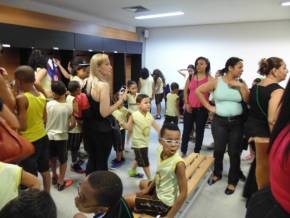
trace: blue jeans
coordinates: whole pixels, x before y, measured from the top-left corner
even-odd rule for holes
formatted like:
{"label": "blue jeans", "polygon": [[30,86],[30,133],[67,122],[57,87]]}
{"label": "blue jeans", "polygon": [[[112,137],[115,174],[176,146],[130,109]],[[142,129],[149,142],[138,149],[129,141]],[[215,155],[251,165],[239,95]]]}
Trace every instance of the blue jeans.
{"label": "blue jeans", "polygon": [[208,111],[204,108],[193,108],[192,113],[188,113],[185,109],[183,121],[184,119],[184,125],[182,137],[182,141],[181,150],[183,154],[187,154],[188,143],[191,131],[192,131],[194,123],[196,124],[196,128],[195,130],[196,134],[196,138],[194,151],[195,153],[199,153],[201,149],[204,136],[205,125],[208,117]]}
{"label": "blue jeans", "polygon": [[230,158],[230,168],[228,178],[228,184],[236,185],[238,183],[240,170],[240,159],[241,145],[243,134],[243,122],[241,116],[233,119],[229,119],[221,117],[215,115],[212,125],[213,130],[214,146],[214,159],[215,157],[214,166],[214,175],[220,177],[222,176],[223,166],[223,160],[225,151],[227,146],[229,146],[227,150]]}

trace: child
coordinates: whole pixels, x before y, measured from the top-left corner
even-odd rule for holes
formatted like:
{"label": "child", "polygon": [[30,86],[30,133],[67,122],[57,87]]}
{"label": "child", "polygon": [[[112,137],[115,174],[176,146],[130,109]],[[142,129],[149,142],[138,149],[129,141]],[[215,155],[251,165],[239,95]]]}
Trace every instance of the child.
{"label": "child", "polygon": [[49,143],[46,130],[45,129],[46,103],[46,99],[41,93],[37,91],[34,85],[35,79],[35,74],[33,69],[29,66],[21,66],[16,69],[15,76],[15,82],[16,88],[19,94],[16,99],[17,107],[18,118],[20,123],[20,131],[21,135],[31,142],[35,148],[35,154],[21,162],[21,165],[25,171],[29,172],[37,176],[37,173],[40,172],[42,176],[43,180],[43,186],[45,191],[50,192],[50,185],[49,160],[49,156],[48,145]]}
{"label": "child", "polygon": [[179,110],[179,95],[178,97],[179,90],[179,86],[177,83],[173,82],[171,85],[171,93],[168,93],[166,97],[167,98],[166,109],[165,123],[170,122],[168,123],[173,122],[177,125],[178,124]]}
{"label": "child", "polygon": [[178,211],[182,206],[187,196],[187,182],[185,172],[185,164],[179,153],[180,139],[180,131],[177,125],[173,123],[164,123],[160,133],[160,137],[159,141],[161,145],[158,150],[158,157],[159,161],[155,178],[153,181],[148,181],[144,180],[140,182],[141,192],[128,196],[125,198],[128,204],[131,208],[135,208],[137,212],[149,214],[153,216],[161,215],[163,217],[174,218]]}
{"label": "child", "polygon": [[68,143],[68,147],[71,151],[72,164],[71,167],[72,171],[74,171],[78,173],[84,173],[85,171],[86,170],[82,169],[81,164],[84,162],[80,159],[78,159],[78,153],[81,143],[82,139],[81,126],[81,113],[78,102],[79,98],[77,97],[81,95],[86,95],[83,93],[81,93],[81,87],[79,82],[77,81],[70,81],[68,85],[68,91],[71,93],[67,96],[66,100],[73,108],[73,113],[77,120],[76,125],[74,128],[69,131]]}
{"label": "child", "polygon": [[[121,146],[119,147],[114,147],[114,148],[116,152],[116,157],[112,162],[112,168],[116,168],[120,166],[125,160],[123,150],[124,152],[125,138],[125,129],[121,126],[120,125],[121,140]],[[119,106],[118,109],[114,111],[112,115],[113,115],[118,122],[119,124],[121,123],[125,123],[128,121],[129,113],[127,108],[125,108],[123,104]],[[118,94],[116,95],[115,96],[115,103],[119,98],[119,94]]]}
{"label": "child", "polygon": [[0,162],[0,197],[1,195],[0,202],[0,210],[11,200],[18,196],[18,190],[20,185],[24,185],[28,188],[39,189],[40,187],[40,183],[37,177],[25,171],[20,167],[16,165]]}
{"label": "child", "polygon": [[121,122],[121,125],[128,129],[133,129],[132,136],[132,146],[134,150],[135,154],[135,159],[132,164],[132,168],[129,172],[130,177],[143,177],[143,174],[137,173],[136,169],[137,166],[142,167],[148,179],[151,179],[151,174],[149,165],[148,152],[148,148],[150,140],[150,130],[152,125],[158,133],[160,129],[158,125],[151,114],[150,111],[151,106],[150,99],[147,95],[143,94],[138,94],[136,101],[138,105],[138,111],[134,112],[130,118],[127,124]]}
{"label": "child", "polygon": [[128,93],[127,95],[128,109],[131,114],[134,112],[138,110],[138,106],[136,102],[137,94],[138,96],[137,92],[138,90],[137,83],[135,81],[129,80],[127,83]]}
{"label": "child", "polygon": [[[52,91],[54,100],[47,103],[47,121],[46,128],[48,132],[49,141],[50,161],[53,175],[52,179],[52,183],[57,186],[58,191],[61,191],[66,188],[72,185],[73,181],[71,180],[64,180],[66,170],[67,166],[67,145],[69,125],[69,121],[73,111],[72,106],[66,102],[66,98],[65,96],[66,92],[66,88],[63,82],[59,81],[54,81],[51,86]],[[57,165],[56,160],[58,159],[60,163],[59,177],[56,172]]]}

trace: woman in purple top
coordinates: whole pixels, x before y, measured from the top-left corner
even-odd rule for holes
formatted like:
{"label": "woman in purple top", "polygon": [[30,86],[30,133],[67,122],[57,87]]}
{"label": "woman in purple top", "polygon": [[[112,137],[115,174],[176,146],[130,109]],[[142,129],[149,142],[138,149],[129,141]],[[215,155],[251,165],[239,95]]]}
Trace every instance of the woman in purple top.
{"label": "woman in purple top", "polygon": [[[182,141],[181,150],[184,157],[187,152],[189,137],[195,122],[196,127],[195,131],[196,133],[196,141],[194,150],[195,154],[200,152],[203,140],[204,134],[205,125],[208,117],[208,111],[203,107],[201,103],[196,96],[195,91],[199,86],[207,82],[213,78],[209,75],[210,71],[210,63],[208,59],[204,57],[198,57],[195,62],[195,70],[193,74],[189,75],[184,90],[184,101],[185,105],[184,120],[184,125],[182,137]],[[205,96],[208,100],[209,95]]]}

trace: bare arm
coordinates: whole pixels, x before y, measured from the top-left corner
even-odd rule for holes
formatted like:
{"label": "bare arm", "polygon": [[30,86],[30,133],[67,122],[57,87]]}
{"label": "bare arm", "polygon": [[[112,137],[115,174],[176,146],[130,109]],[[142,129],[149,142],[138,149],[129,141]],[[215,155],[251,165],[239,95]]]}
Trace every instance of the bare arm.
{"label": "bare arm", "polygon": [[279,112],[279,108],[282,96],[283,96],[284,90],[282,89],[278,89],[272,92],[271,97],[268,104],[268,122],[270,130],[271,132],[276,122]]}
{"label": "bare arm", "polygon": [[7,79],[5,79],[8,75],[7,71],[3,68],[0,68],[0,95],[3,100],[3,101],[11,111],[13,111],[15,110],[16,102],[13,94],[11,89],[10,88],[9,84]]}
{"label": "bare arm", "polygon": [[40,189],[40,182],[37,177],[23,170],[22,171],[21,184],[27,186],[25,187],[36,189]]}
{"label": "bare arm", "polygon": [[131,130],[133,125],[133,120],[132,116],[130,116],[128,122],[126,123],[122,121],[120,121],[120,125],[124,128],[128,130]]}
{"label": "bare arm", "polygon": [[[187,71],[187,69],[180,69],[176,71],[181,75],[186,78],[186,77],[188,73],[186,73]],[[185,73],[185,71],[186,71],[186,72]]]}
{"label": "bare arm", "polygon": [[3,104],[3,108],[1,112],[0,110],[0,117],[2,117],[12,129],[19,129],[20,125],[18,120],[17,118],[9,109],[5,104]]}
{"label": "bare arm", "polygon": [[46,69],[42,68],[44,69],[39,70],[36,75],[35,82],[37,84],[41,86],[41,83],[47,74],[48,73]]}
{"label": "bare arm", "polygon": [[27,98],[23,95],[18,95],[16,99],[18,115],[18,119],[20,123],[20,127],[19,130],[21,131],[25,131],[27,127],[27,112],[28,102]]}
{"label": "bare arm", "polygon": [[178,184],[180,193],[176,200],[174,205],[172,207],[168,213],[166,217],[170,218],[174,218],[176,214],[182,206],[185,201],[187,197],[187,182],[185,172],[185,165],[183,162],[179,162],[176,167],[176,175],[178,179]]}
{"label": "bare arm", "polygon": [[216,112],[216,108],[210,104],[208,100],[205,98],[204,94],[212,92],[216,88],[217,80],[215,79],[213,79],[202,85],[196,89],[196,94],[202,104],[205,108],[211,112],[215,113]]}
{"label": "bare arm", "polygon": [[54,59],[54,60],[56,64],[60,70],[62,74],[66,79],[70,79],[71,78],[71,74],[63,67],[58,59]]}

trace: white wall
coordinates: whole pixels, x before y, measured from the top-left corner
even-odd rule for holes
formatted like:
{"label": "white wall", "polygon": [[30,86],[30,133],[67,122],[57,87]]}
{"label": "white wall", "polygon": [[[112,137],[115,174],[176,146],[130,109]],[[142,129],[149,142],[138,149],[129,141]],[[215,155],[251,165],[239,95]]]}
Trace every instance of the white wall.
{"label": "white wall", "polygon": [[[258,63],[260,59],[264,57],[277,56],[283,58],[290,69],[290,19],[284,21],[262,22],[227,24],[193,26],[166,28],[157,28],[149,29],[150,35],[146,41],[144,50],[145,60],[144,65],[151,71],[158,67],[165,75],[168,82],[177,81],[182,87],[184,83],[184,79],[178,74],[176,70],[182,68],[186,68],[188,64],[193,64],[195,60],[198,56],[204,56],[210,59],[212,76],[219,69],[223,68],[227,59],[232,56],[241,57],[244,61],[244,71],[242,78],[250,85],[252,80],[259,76],[256,72],[258,68]],[[287,83],[284,81],[283,86]]]}

